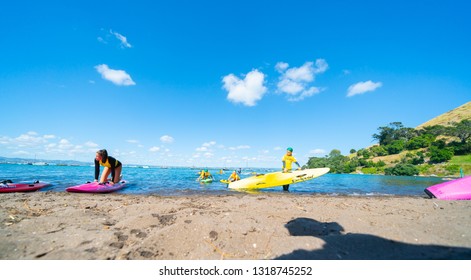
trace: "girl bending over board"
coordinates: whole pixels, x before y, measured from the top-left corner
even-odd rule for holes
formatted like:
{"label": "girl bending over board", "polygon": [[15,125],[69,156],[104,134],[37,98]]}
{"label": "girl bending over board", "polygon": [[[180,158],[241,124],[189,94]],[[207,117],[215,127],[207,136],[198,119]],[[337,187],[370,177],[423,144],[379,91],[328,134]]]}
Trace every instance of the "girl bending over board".
{"label": "girl bending over board", "polygon": [[110,156],[109,157],[106,149],[103,149],[96,152],[95,162],[95,181],[98,181],[98,177],[100,172],[100,165],[104,167],[103,173],[99,182],[104,183],[108,181],[108,177],[111,173],[112,178],[110,184],[118,183],[120,179],[122,168],[121,162]]}

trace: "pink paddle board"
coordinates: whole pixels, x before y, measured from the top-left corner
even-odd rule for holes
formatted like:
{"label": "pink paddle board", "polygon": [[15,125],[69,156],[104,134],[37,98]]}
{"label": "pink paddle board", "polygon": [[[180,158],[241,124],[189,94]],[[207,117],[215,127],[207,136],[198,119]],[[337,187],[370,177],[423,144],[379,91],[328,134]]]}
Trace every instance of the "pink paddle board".
{"label": "pink paddle board", "polygon": [[435,185],[429,187],[424,190],[431,198],[435,198],[443,200],[471,200],[471,175],[466,177],[449,181]]}
{"label": "pink paddle board", "polygon": [[30,192],[38,190],[42,188],[51,185],[47,183],[40,183],[39,181],[35,181],[37,182],[29,184],[27,183],[1,183],[0,186],[0,193],[15,192]]}
{"label": "pink paddle board", "polygon": [[111,184],[107,182],[103,184],[101,184],[97,182],[88,183],[80,185],[70,187],[65,190],[68,192],[89,193],[108,193],[116,191],[121,189],[124,188],[127,182],[125,181],[120,181],[119,183]]}

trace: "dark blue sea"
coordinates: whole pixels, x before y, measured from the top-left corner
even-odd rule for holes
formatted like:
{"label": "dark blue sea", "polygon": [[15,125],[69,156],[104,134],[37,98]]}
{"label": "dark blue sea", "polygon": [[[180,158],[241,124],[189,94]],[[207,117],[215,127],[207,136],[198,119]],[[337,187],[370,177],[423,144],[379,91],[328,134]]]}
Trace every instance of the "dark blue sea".
{"label": "dark blue sea", "polygon": [[[318,178],[290,186],[290,194],[310,194],[360,196],[426,196],[423,190],[429,186],[443,182],[443,178],[433,177],[422,177],[342,174],[327,174]],[[240,191],[228,189],[225,184],[219,182],[219,180],[228,178],[231,171],[224,171],[224,174],[220,174],[221,169],[208,169],[215,178],[215,182],[208,184],[202,184],[196,181],[200,169],[188,168],[165,168],[153,167],[145,168],[123,166],[123,179],[128,181],[127,187],[117,192],[123,194],[144,195],[181,196],[201,194],[208,195],[217,195],[235,193]],[[94,179],[94,166],[57,166],[53,165],[41,166],[34,165],[0,164],[0,180],[10,179],[14,182],[32,182],[37,180],[50,183],[52,185],[39,190],[43,191],[64,192],[67,187],[85,183]],[[274,169],[242,169],[241,178],[249,177],[254,173],[264,173],[278,171]],[[260,193],[282,193],[282,187],[273,188],[260,190]]]}

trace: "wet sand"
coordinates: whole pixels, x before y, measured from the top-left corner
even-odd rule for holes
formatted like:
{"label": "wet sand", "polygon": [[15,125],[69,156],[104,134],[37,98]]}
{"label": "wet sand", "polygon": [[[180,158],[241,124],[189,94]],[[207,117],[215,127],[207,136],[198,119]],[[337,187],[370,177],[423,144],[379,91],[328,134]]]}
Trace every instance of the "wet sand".
{"label": "wet sand", "polygon": [[219,260],[224,259],[247,260],[294,259],[363,259],[367,260],[386,259],[471,259],[471,201],[443,201],[421,197],[336,197],[313,195],[295,195],[287,193],[271,194],[236,194],[216,196],[201,196],[171,197],[111,194],[101,195],[47,192],[0,194],[0,260],[41,259],[64,260],[124,259],[144,260]]}

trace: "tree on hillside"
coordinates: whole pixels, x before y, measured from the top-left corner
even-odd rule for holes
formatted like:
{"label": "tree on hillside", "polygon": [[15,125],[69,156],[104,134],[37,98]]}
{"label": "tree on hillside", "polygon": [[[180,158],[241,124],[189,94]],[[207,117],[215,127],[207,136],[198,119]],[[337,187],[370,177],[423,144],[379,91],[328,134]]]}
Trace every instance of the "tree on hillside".
{"label": "tree on hillside", "polygon": [[432,126],[428,126],[423,128],[418,131],[420,135],[429,134],[430,134],[437,137],[438,136],[445,134],[445,133],[447,130],[447,128],[441,125],[436,125]]}
{"label": "tree on hillside", "polygon": [[404,176],[412,176],[420,174],[418,168],[411,164],[404,164],[400,163],[402,164],[398,164],[395,166],[390,168],[386,168],[385,170],[385,174],[387,175]]}
{"label": "tree on hillside", "polygon": [[454,123],[446,132],[447,135],[452,136],[459,138],[462,144],[466,143],[470,138],[471,140],[471,120],[462,120],[462,121],[458,123]]}
{"label": "tree on hillside", "polygon": [[337,149],[333,149],[329,154],[329,157],[332,158],[342,156],[341,153],[341,151]]}
{"label": "tree on hillside", "polygon": [[352,161],[346,156],[341,155],[340,150],[334,149],[329,154],[329,155],[324,158],[310,157],[307,163],[307,168],[315,168],[328,167],[331,169],[331,173],[350,173],[356,170],[357,165],[356,161]]}
{"label": "tree on hillside", "polygon": [[400,140],[406,142],[414,137],[418,134],[416,130],[412,128],[405,128],[401,122],[393,122],[387,126],[378,128],[379,132],[378,134],[373,134],[372,138],[378,140],[380,145],[388,145],[396,141]]}
{"label": "tree on hillside", "polygon": [[373,146],[369,149],[374,155],[375,156],[384,156],[388,155],[388,153],[386,149],[382,146],[377,145]]}
{"label": "tree on hillside", "polygon": [[429,147],[435,140],[436,138],[436,136],[429,134],[424,133],[419,136],[413,138],[409,140],[406,144],[406,148],[409,150],[414,150],[416,149]]}
{"label": "tree on hillside", "polygon": [[394,139],[393,140],[394,135],[394,131],[403,127],[402,123],[400,122],[394,122],[389,124],[389,126],[380,127],[378,128],[379,132],[378,134],[373,134],[372,138],[378,141],[380,145],[386,145],[392,142]]}
{"label": "tree on hillside", "polygon": [[405,146],[405,142],[402,140],[394,140],[394,141],[387,145],[385,147],[387,151],[390,155],[394,154],[398,154],[403,151]]}
{"label": "tree on hillside", "polygon": [[448,147],[440,148],[436,146],[432,146],[431,148],[430,146],[429,152],[428,154],[430,158],[429,162],[434,164],[448,161],[452,158],[454,154],[453,149]]}

